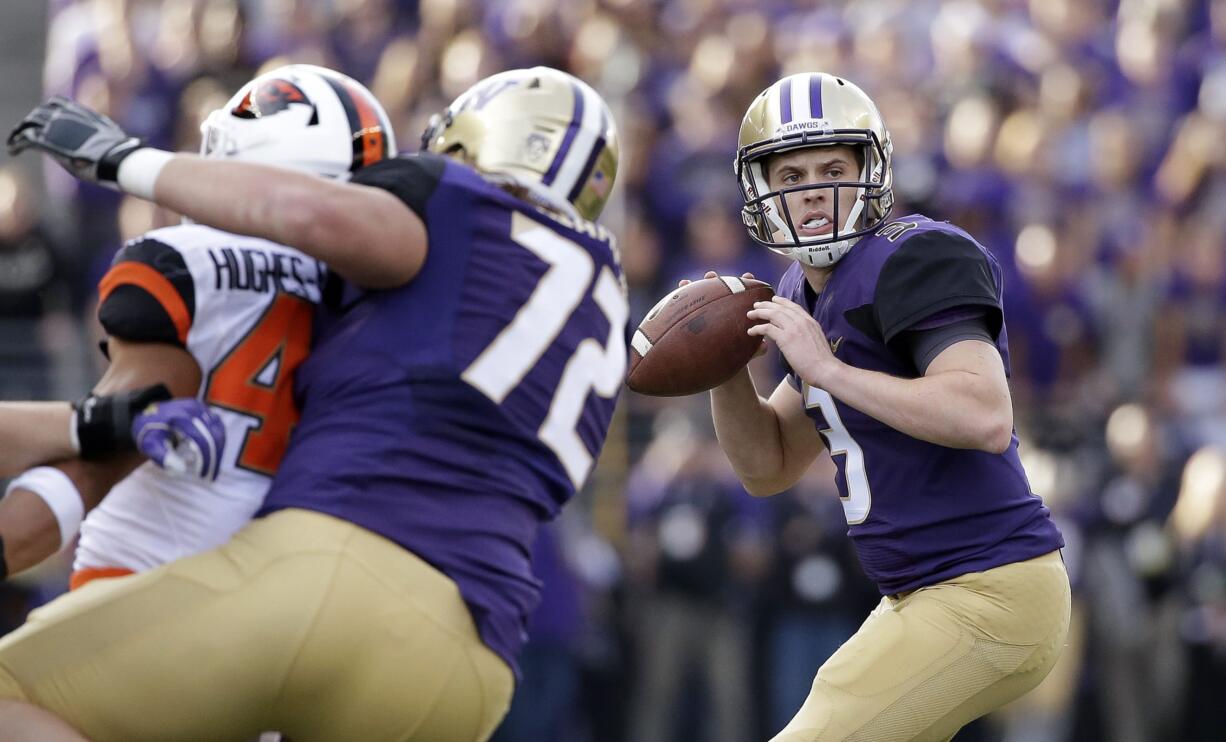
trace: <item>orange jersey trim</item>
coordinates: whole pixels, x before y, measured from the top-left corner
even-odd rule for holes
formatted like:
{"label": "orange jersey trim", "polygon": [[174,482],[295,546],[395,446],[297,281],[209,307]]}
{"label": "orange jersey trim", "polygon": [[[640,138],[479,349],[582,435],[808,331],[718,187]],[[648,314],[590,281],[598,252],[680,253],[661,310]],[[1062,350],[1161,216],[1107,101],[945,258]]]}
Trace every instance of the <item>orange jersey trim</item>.
{"label": "orange jersey trim", "polygon": [[173,322],[180,343],[186,345],[188,332],[191,325],[190,313],[182,297],[167,278],[155,269],[145,264],[136,262],[121,262],[110,269],[99,283],[99,304],[103,303],[112,292],[121,285],[134,285],[144,290],[156,299]]}
{"label": "orange jersey trim", "polygon": [[120,577],[134,574],[133,570],[115,567],[91,567],[74,571],[70,577],[69,590],[76,590],[93,580]]}

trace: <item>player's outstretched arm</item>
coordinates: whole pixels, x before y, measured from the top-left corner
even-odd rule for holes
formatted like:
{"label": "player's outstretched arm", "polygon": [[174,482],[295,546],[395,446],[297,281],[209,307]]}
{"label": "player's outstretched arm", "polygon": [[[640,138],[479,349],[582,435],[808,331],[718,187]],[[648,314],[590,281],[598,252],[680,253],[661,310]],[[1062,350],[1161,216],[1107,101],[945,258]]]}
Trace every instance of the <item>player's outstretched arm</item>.
{"label": "player's outstretched arm", "polygon": [[[0,548],[4,561],[1,570],[6,575],[25,570],[41,562],[71,541],[85,513],[92,509],[113,486],[144,460],[135,451],[124,451],[98,461],[71,459],[29,471],[16,480],[9,493],[0,503]],[[108,343],[112,363],[94,390],[96,395],[115,395],[164,383],[170,393],[179,396],[193,396],[199,388],[201,372],[194,359],[180,347],[158,343],[130,343],[112,337]]]}
{"label": "player's outstretched arm", "polygon": [[30,467],[47,462],[77,456],[77,450],[73,440],[74,436],[75,416],[72,405],[67,402],[2,402],[0,406],[0,478],[10,478]]}
{"label": "player's outstretched arm", "polygon": [[[149,195],[133,192],[196,221],[226,231],[256,236],[300,249],[354,284],[369,288],[393,288],[415,278],[425,260],[427,240],[425,225],[402,201],[385,190],[358,184],[332,182],[298,172],[255,164],[212,160],[193,155],[173,155],[159,170]],[[124,166],[120,166],[120,186],[124,187]]]}
{"label": "player's outstretched arm", "polygon": [[10,134],[7,143],[11,155],[33,148],[50,155],[76,177],[109,186],[162,205],[196,221],[226,231],[255,236],[297,248],[319,260],[355,284],[371,288],[390,288],[411,280],[420,269],[426,255],[426,230],[420,218],[391,193],[371,187],[327,181],[307,174],[264,165],[207,159],[144,147],[111,120],[72,100],[56,97],[33,110]]}
{"label": "player's outstretched arm", "polygon": [[39,402],[0,402],[0,477],[11,478],[33,466],[79,456],[88,460],[102,459],[117,449],[131,447],[131,423],[136,414],[152,403],[169,399],[171,394],[165,387],[152,386],[141,389],[129,390],[113,395],[92,395],[75,404],[57,401]]}

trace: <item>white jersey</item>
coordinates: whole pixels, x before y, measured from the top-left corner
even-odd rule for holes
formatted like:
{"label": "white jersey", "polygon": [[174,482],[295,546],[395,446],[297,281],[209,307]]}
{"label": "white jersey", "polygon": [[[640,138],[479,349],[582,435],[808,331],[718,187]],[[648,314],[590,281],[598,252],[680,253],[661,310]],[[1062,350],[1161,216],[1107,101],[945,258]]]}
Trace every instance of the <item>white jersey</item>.
{"label": "white jersey", "polygon": [[173,475],[148,461],[120,482],[84,520],[74,566],[78,575],[143,570],[220,545],[252,518],[262,502],[299,415],[293,400],[293,372],[309,352],[312,320],[326,273],[323,264],[291,248],[260,239],[235,235],[204,226],[187,224],[153,231],[125,246],[100,284],[99,318],[110,336],[138,342],[172,342],[188,350],[203,372],[199,395],[224,421],[227,442],[215,482]]}

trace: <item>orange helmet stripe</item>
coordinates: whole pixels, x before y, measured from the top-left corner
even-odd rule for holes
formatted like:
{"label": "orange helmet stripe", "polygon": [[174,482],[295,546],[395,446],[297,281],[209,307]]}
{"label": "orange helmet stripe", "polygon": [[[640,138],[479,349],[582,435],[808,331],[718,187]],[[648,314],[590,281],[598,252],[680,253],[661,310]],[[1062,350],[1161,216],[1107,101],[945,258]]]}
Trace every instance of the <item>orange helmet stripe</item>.
{"label": "orange helmet stripe", "polygon": [[365,95],[346,84],[351,90],[360,126],[359,132],[355,132],[355,154],[358,141],[360,137],[362,149],[362,158],[361,165],[366,166],[383,159],[387,156],[387,141],[384,130],[383,123],[374,107]]}
{"label": "orange helmet stripe", "polygon": [[323,77],[333,89],[345,110],[353,137],[353,158],[351,171],[384,159],[388,156],[388,138],[385,131],[385,125],[372,102],[363,91],[348,83],[329,76]]}

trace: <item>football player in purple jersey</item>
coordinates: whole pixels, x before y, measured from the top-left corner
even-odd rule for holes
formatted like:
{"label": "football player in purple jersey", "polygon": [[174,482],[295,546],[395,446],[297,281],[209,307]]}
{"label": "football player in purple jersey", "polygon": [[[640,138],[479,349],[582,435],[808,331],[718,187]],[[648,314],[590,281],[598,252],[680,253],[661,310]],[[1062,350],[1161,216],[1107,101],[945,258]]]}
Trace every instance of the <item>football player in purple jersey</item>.
{"label": "football player in purple jersey", "polygon": [[[0,640],[0,696],[19,700],[0,707],[0,737],[26,724],[47,739],[71,739],[23,701],[33,702],[97,739],[242,738],[275,728],[297,741],[347,739],[464,742],[487,739],[505,712],[513,689],[515,660],[540,591],[529,558],[536,531],[582,486],[602,446],[625,371],[628,306],[618,251],[610,233],[595,223],[617,174],[618,144],[608,105],[589,86],[564,72],[541,67],[502,73],[481,81],[433,119],[423,138],[424,152],[362,167],[349,182],[324,180],[269,166],[204,159],[146,148],[106,118],[62,98],[36,108],[9,138],[10,149],[41,149],[77,175],[155,201],[199,223],[299,248],[343,279],[327,288],[310,355],[295,376],[301,417],[257,519],[219,549],[70,596],[41,617],[42,627]],[[369,145],[365,136],[354,136],[355,157]]]}
{"label": "football player in purple jersey", "polygon": [[966,723],[1033,689],[1048,674],[1063,647],[1070,616],[1069,582],[1060,554],[1063,538],[1030,486],[1019,460],[1008,383],[1008,346],[1002,311],[1002,273],[994,257],[962,229],[915,214],[889,220],[892,204],[891,139],[872,100],[854,84],[833,75],[815,73],[786,76],[757,96],[743,119],[735,165],[745,202],[743,217],[752,239],[796,261],[781,278],[774,300],[756,304],[748,315],[759,322],[748,332],[773,340],[786,360],[787,375],[767,399],[759,395],[747,370],[712,392],[712,413],[721,445],[745,487],[753,495],[766,496],[791,487],[824,448],[834,457],[844,511],[860,563],[883,597],[856,633],[818,670],[809,697],[775,742],[854,740],[948,740]]}

